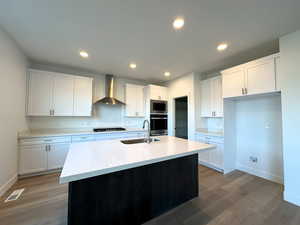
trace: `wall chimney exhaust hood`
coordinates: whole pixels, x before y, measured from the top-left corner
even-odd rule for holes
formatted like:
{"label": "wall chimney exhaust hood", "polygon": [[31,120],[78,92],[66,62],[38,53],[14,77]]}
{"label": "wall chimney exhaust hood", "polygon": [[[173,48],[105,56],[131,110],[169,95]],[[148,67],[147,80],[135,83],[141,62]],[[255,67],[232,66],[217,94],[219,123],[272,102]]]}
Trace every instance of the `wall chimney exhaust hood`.
{"label": "wall chimney exhaust hood", "polygon": [[94,103],[95,104],[99,103],[104,104],[114,105],[119,104],[124,105],[126,104],[121,101],[117,100],[114,96],[115,92],[114,76],[109,74],[105,75],[105,97],[99,100]]}

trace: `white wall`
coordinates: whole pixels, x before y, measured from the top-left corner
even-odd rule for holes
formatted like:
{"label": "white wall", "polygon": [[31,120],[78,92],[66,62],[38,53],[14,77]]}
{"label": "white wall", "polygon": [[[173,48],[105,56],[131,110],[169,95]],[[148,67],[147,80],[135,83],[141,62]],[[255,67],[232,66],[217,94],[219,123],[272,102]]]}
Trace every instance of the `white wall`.
{"label": "white wall", "polygon": [[[280,95],[275,95],[277,96],[257,97],[244,99],[236,101],[235,110],[236,108],[236,137],[237,159],[237,169],[281,183],[283,182],[282,138],[281,107],[281,102]],[[257,164],[249,160],[251,156],[258,158]]]}
{"label": "white wall", "polygon": [[284,175],[285,180],[284,182],[285,186],[284,199],[300,206],[300,180],[299,176],[300,170],[300,149],[298,141],[299,141],[300,116],[300,105],[299,101],[300,97],[300,31],[281,37],[280,40],[280,53],[281,57],[280,72],[280,85],[282,89],[282,110],[283,132],[283,142],[284,164]]}
{"label": "white wall", "polygon": [[19,130],[23,130],[27,128],[25,117],[25,105],[26,83],[26,71],[27,63],[26,59],[15,43],[4,31],[0,29],[0,104],[0,181],[0,195],[4,193],[17,178],[17,164],[18,160],[17,139],[17,133]]}
{"label": "white wall", "polygon": [[[117,105],[110,105],[96,104],[93,108],[93,117],[28,117],[28,124],[30,129],[67,128],[81,128],[104,127],[116,126],[137,127],[142,127],[142,125],[144,118],[131,118],[125,117],[125,106]],[[65,73],[81,75],[86,75],[94,77],[94,81],[93,100],[95,101],[104,97],[105,93],[105,76],[100,74],[92,75],[88,73],[74,69],[58,67],[59,66],[52,66],[46,65],[34,64],[30,66],[35,69],[46,70]],[[142,85],[147,85],[146,83],[141,81],[128,79],[122,79],[116,78],[116,98],[124,102],[125,102],[125,84],[130,83]]]}
{"label": "white wall", "polygon": [[188,138],[192,140],[194,140],[194,135],[196,126],[195,115],[195,84],[194,80],[197,79],[197,74],[192,73],[166,83],[169,89],[168,91],[169,93],[169,106],[168,131],[169,135],[174,136],[175,134],[174,125],[175,127],[175,112],[174,107],[175,109],[174,99],[180,97],[184,96],[188,96]]}

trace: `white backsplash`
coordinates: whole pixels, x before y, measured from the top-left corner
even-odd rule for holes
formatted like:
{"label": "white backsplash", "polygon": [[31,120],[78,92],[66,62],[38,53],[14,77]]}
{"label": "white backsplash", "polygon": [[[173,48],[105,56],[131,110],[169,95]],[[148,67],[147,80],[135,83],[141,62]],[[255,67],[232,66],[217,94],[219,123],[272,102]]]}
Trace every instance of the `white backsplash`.
{"label": "white backsplash", "polygon": [[126,127],[142,127],[142,125],[144,118],[130,118],[124,116],[124,106],[116,105],[118,106],[103,105],[99,104],[94,107],[93,117],[29,117],[28,120],[29,127],[31,130],[40,129],[59,129],[82,128],[107,127],[125,126]]}
{"label": "white backsplash", "polygon": [[201,124],[201,128],[206,129],[209,131],[214,132],[218,132],[223,131],[224,127],[224,123],[223,118],[202,118]]}

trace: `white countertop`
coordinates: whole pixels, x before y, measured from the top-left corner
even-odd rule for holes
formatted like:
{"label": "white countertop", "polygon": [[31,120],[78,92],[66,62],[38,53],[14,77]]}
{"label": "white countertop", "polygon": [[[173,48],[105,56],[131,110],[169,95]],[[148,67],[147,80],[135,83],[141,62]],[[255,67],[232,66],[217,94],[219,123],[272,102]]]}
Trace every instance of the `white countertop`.
{"label": "white countertop", "polygon": [[64,136],[77,135],[92,135],[99,134],[116,133],[137,132],[141,131],[145,131],[144,129],[140,128],[126,128],[126,130],[122,131],[114,131],[98,132],[94,132],[92,128],[88,129],[47,129],[29,130],[23,131],[18,133],[18,138],[21,139],[27,138],[42,137]]}
{"label": "white countertop", "polygon": [[202,128],[198,128],[197,130],[196,128],[196,132],[206,135],[220,137],[224,137],[224,132],[222,131],[211,131],[207,129]]}
{"label": "white countertop", "polygon": [[71,144],[60,178],[60,183],[65,183],[87,178],[110,173],[136,167],[185,156],[194,154],[200,151],[207,150],[215,147],[216,146],[169,136],[159,136],[160,141],[147,144],[148,143],[130,144],[124,144],[119,141],[121,140],[112,140],[92,142],[78,143]]}

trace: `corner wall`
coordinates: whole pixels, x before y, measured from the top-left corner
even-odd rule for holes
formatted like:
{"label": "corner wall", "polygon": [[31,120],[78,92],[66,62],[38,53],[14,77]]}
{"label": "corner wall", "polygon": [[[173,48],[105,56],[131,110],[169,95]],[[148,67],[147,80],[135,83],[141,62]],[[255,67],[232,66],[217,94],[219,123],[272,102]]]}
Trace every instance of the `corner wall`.
{"label": "corner wall", "polygon": [[18,161],[17,136],[17,132],[21,130],[27,129],[25,114],[26,79],[26,72],[27,62],[25,57],[19,49],[14,41],[0,28],[0,103],[0,196],[6,192],[17,179]]}
{"label": "corner wall", "polygon": [[282,112],[283,134],[283,146],[284,168],[284,183],[285,187],[284,198],[285,200],[300,206],[300,181],[299,177],[300,167],[300,149],[298,141],[299,141],[300,116],[300,105],[299,101],[300,97],[300,65],[299,67],[300,59],[300,30],[280,38],[280,72],[281,76],[279,80],[282,91],[281,95],[282,97]]}

